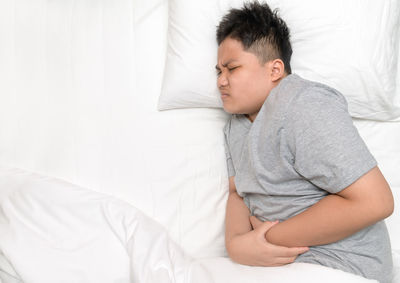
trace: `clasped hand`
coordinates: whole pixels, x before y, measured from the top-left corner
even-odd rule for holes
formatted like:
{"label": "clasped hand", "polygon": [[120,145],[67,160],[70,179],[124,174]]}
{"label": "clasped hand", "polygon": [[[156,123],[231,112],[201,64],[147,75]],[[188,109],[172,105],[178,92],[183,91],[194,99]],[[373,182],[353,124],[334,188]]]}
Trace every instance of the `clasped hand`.
{"label": "clasped hand", "polygon": [[308,251],[308,247],[295,247],[291,248],[274,245],[268,242],[267,241],[265,236],[268,230],[279,222],[273,222],[267,221],[263,222],[251,215],[250,220],[253,230],[243,234],[232,237],[227,244],[229,255],[235,262],[246,265],[257,266],[279,266],[294,262],[297,256]]}

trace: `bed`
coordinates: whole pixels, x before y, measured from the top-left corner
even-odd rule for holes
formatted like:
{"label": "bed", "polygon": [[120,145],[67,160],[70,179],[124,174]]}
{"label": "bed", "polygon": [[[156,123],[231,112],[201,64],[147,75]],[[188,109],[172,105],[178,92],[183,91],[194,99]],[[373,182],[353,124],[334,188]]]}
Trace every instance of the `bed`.
{"label": "bed", "polygon": [[[29,282],[180,282],[190,283],[211,282],[374,282],[345,272],[311,264],[296,263],[280,267],[253,267],[236,264],[228,258],[224,245],[224,220],[228,186],[222,129],[229,116],[222,110],[216,91],[214,63],[216,56],[213,29],[228,8],[241,6],[244,1],[234,0],[119,0],[48,1],[44,0],[9,0],[0,2],[0,185],[0,283]],[[386,221],[391,239],[394,269],[393,282],[400,283],[400,115],[400,3],[394,0],[382,1],[303,1],[271,0],[270,5],[279,10],[292,32],[294,73],[335,86],[346,96],[355,125],[376,159],[393,192],[396,206],[394,212]]]}

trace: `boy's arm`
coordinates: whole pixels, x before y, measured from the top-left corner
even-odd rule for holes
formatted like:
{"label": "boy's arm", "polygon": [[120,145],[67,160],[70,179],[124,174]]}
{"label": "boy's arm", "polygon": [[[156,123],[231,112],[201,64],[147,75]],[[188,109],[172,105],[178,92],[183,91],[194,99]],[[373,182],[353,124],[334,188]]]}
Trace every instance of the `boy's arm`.
{"label": "boy's arm", "polygon": [[242,264],[258,266],[274,266],[283,265],[294,261],[297,255],[306,252],[309,248],[290,248],[273,245],[267,242],[265,238],[265,233],[276,223],[266,222],[260,225],[257,229],[253,230],[250,221],[250,212],[243,200],[237,193],[234,181],[234,177],[229,177],[229,194],[226,212],[226,218],[225,241],[227,250],[230,257],[234,261]]}
{"label": "boy's arm", "polygon": [[[394,207],[393,197],[389,186],[378,167],[375,167],[352,184],[338,193],[327,196],[303,212],[287,220],[272,227],[266,234],[266,238],[268,242],[278,245],[282,245],[290,247],[297,246],[310,246],[327,244],[340,240],[353,234],[360,230],[381,220],[392,214]],[[252,221],[258,221],[252,218]]]}
{"label": "boy's arm", "polygon": [[234,181],[234,176],[229,178],[229,193],[226,211],[226,220],[225,238],[225,242],[228,244],[233,237],[246,233],[252,230],[252,227],[249,219],[250,215],[250,212],[248,208],[245,204],[242,198],[238,195]]}

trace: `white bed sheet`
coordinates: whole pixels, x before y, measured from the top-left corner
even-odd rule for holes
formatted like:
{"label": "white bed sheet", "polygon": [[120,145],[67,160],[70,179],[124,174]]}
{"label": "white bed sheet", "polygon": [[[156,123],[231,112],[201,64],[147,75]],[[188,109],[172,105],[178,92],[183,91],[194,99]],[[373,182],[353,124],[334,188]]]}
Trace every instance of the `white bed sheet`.
{"label": "white bed sheet", "polygon": [[[222,128],[227,116],[220,110],[209,109],[157,112],[157,104],[161,83],[166,45],[167,15],[167,1],[103,1],[67,1],[57,2],[23,0],[19,1],[0,1],[0,38],[4,38],[0,54],[0,157],[0,163],[30,170],[47,175],[61,178],[84,187],[113,195],[132,204],[169,229],[172,238],[190,254],[201,256],[215,256],[225,252],[220,232],[223,228],[223,218],[220,214],[212,217],[214,207],[222,209],[227,183],[223,157]],[[213,188],[214,198],[204,202],[209,192],[200,188]]]}
{"label": "white bed sheet", "polygon": [[182,283],[186,281],[188,267],[193,260],[183,254],[181,248],[171,241],[166,231],[157,223],[129,204],[109,196],[91,191],[60,180],[19,169],[0,167],[0,232],[0,283],[14,282],[50,283],[57,282],[91,282],[96,283],[151,282]]}
{"label": "white bed sheet", "polygon": [[[215,282],[243,282],[243,277],[278,279],[285,277],[291,282],[298,276],[297,267],[266,269],[239,266],[220,256],[226,255],[223,240],[224,211],[227,194],[227,177],[224,158],[222,128],[227,118],[221,109],[192,109],[157,112],[166,45],[167,1],[99,1],[92,7],[90,1],[68,2],[38,1],[33,5],[31,1],[0,2],[0,38],[4,38],[0,55],[0,129],[0,164],[31,170],[47,176],[58,177],[80,186],[123,199],[166,227],[170,237],[186,254],[199,259],[190,269],[189,275],[193,283],[203,275],[212,277]],[[378,123],[371,121],[355,121],[361,134],[376,157],[383,172],[392,186],[398,205],[400,186],[398,170],[399,166],[400,123]],[[387,221],[392,236],[396,267],[396,283],[400,283],[400,230],[399,210],[396,206],[396,211]],[[322,272],[323,268],[312,266],[309,270],[305,268],[300,271],[311,277],[314,268],[326,275],[326,280],[339,280],[343,274],[333,270]],[[90,267],[85,267],[82,272],[94,272]],[[24,37],[29,30],[31,37]]]}

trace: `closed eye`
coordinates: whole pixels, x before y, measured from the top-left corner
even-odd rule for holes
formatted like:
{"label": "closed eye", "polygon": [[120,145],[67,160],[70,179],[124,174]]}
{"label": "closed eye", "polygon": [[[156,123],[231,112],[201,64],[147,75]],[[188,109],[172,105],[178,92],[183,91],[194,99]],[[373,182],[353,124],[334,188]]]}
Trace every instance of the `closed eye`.
{"label": "closed eye", "polygon": [[[234,67],[229,67],[231,68],[227,67],[227,68],[229,72],[231,72],[239,67],[240,66],[236,66]],[[222,72],[217,66],[216,69],[217,76],[219,76]]]}

